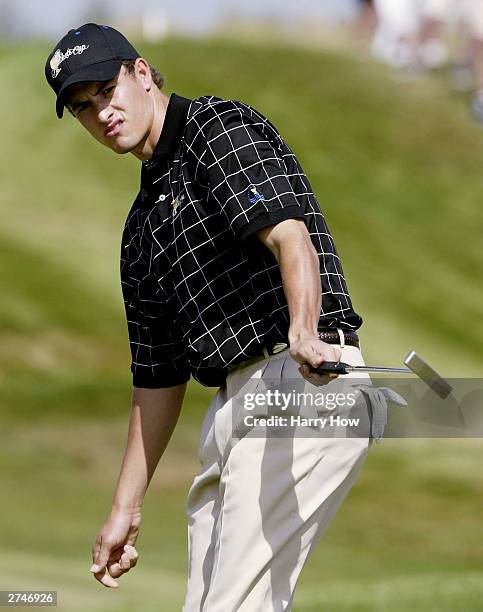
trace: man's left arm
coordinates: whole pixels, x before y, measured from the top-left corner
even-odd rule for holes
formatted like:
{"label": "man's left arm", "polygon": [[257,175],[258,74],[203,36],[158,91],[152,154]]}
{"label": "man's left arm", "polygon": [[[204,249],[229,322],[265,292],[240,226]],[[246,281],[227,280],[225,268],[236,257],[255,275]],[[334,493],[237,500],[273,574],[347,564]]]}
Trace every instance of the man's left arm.
{"label": "man's left arm", "polygon": [[314,384],[326,383],[328,378],[312,373],[309,366],[318,367],[325,361],[339,361],[341,356],[339,349],[320,340],[317,331],[320,313],[322,295],[319,258],[310,238],[307,228],[303,220],[297,219],[288,219],[257,231],[257,236],[274,255],[280,268],[284,291],[288,304],[290,320],[289,335],[290,353],[293,359],[301,364],[299,371],[304,378]]}

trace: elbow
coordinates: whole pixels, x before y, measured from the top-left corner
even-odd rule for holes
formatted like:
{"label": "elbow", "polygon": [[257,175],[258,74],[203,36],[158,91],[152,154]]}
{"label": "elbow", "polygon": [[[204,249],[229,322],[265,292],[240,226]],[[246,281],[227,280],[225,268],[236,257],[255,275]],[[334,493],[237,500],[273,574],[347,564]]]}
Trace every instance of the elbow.
{"label": "elbow", "polygon": [[304,221],[299,219],[287,219],[275,225],[269,226],[257,232],[257,236],[272,253],[279,263],[282,252],[297,252],[297,253],[310,251],[314,257],[318,259],[318,256]]}

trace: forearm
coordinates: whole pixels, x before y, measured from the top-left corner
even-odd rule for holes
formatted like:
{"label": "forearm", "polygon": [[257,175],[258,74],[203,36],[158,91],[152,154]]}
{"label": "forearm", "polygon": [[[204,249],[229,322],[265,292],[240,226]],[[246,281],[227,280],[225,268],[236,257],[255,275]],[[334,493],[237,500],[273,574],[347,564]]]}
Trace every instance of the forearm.
{"label": "forearm", "polygon": [[149,389],[133,388],[132,405],[129,426],[127,444],[113,501],[113,508],[125,510],[137,510],[141,507],[145,493],[161,456],[166,448],[177,422],[186,388],[186,384],[164,389]]}
{"label": "forearm", "polygon": [[303,236],[299,236],[292,245],[285,244],[281,246],[278,260],[285,294],[288,306],[290,319],[289,336],[290,345],[306,337],[314,337],[317,333],[318,322],[320,317],[321,299],[321,289],[319,261],[316,251],[311,242],[307,243]]}
{"label": "forearm", "polygon": [[311,369],[319,367],[324,361],[340,361],[341,351],[335,347],[325,343],[318,338],[317,331],[320,315],[322,295],[319,258],[303,220],[289,219],[257,232],[259,238],[273,253],[279,265],[290,317],[290,323],[288,335],[291,357],[300,364],[299,371],[304,378],[313,384],[327,384],[327,378],[316,373]]}
{"label": "forearm", "polygon": [[320,315],[322,290],[321,288],[319,259],[305,224],[301,221],[295,220],[288,220],[259,233],[259,237],[271,250],[278,262],[290,316],[289,339],[290,345],[307,337],[315,338]]}

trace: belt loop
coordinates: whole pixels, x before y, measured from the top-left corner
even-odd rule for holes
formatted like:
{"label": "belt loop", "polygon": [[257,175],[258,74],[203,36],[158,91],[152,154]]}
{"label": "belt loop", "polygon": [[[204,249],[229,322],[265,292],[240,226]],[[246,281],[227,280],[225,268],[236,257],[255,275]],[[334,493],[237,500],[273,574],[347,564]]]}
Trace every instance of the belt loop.
{"label": "belt loop", "polygon": [[343,330],[341,328],[337,328],[337,331],[339,336],[340,342],[340,346],[342,350],[345,346],[345,338]]}
{"label": "belt loop", "polygon": [[269,359],[269,355],[270,356],[266,347],[265,345],[263,348],[263,354],[265,358],[265,359]]}

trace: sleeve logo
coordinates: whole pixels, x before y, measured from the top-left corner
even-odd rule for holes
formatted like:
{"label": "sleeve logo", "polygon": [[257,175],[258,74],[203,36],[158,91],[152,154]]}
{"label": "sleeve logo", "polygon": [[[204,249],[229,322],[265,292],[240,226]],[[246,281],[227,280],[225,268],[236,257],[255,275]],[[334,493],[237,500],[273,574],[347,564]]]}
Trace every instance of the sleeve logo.
{"label": "sleeve logo", "polygon": [[248,197],[249,201],[251,204],[255,204],[260,201],[264,201],[265,200],[265,196],[261,193],[258,191],[256,187],[252,185],[249,189],[248,192]]}

